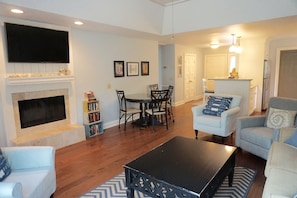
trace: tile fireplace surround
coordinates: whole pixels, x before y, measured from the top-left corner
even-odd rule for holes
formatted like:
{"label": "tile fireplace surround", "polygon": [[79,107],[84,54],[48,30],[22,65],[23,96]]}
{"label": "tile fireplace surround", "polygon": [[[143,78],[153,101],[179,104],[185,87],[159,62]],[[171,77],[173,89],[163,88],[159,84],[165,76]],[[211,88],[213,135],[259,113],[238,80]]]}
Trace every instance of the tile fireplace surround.
{"label": "tile fireplace surround", "polygon": [[[14,122],[14,127],[10,127],[15,129],[15,134],[6,134],[8,143],[8,145],[14,146],[41,145],[48,145],[53,146],[57,149],[85,140],[85,134],[83,125],[73,123],[73,120],[71,119],[73,108],[75,108],[73,103],[72,82],[71,84],[72,79],[69,80],[69,82],[60,82],[60,78],[57,83],[55,80],[44,83],[32,83],[32,81],[28,83],[14,84],[18,81],[9,81],[7,87],[11,90],[6,94],[10,95],[11,100],[11,104],[12,114]],[[65,106],[66,119],[61,120],[36,126],[26,128],[22,129],[20,125],[20,119],[18,103],[19,100],[26,100],[50,97],[62,95],[64,96]],[[22,90],[22,92],[16,91],[17,90]],[[42,90],[39,88],[42,87]]]}

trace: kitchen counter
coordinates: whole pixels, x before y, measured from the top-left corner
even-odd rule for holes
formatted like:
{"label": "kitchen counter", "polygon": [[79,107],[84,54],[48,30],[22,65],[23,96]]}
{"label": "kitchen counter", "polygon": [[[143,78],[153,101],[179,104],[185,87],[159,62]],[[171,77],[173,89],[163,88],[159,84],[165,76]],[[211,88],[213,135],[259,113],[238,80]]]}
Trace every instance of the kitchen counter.
{"label": "kitchen counter", "polygon": [[250,115],[254,112],[256,105],[257,86],[252,86],[251,83],[252,79],[246,79],[220,78],[213,78],[207,80],[214,80],[215,83],[214,88],[215,94],[229,94],[238,95],[242,96],[241,106],[240,107],[241,109],[239,115],[241,116],[245,116]]}

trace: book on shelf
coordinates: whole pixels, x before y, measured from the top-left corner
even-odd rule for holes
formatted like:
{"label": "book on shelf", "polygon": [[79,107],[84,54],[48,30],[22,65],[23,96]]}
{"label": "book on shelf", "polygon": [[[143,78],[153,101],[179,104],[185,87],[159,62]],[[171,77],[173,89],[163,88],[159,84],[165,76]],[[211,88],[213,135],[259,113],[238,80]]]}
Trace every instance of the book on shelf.
{"label": "book on shelf", "polygon": [[96,100],[95,96],[93,92],[94,91],[88,91],[84,93],[85,97],[86,102],[87,101],[91,101]]}

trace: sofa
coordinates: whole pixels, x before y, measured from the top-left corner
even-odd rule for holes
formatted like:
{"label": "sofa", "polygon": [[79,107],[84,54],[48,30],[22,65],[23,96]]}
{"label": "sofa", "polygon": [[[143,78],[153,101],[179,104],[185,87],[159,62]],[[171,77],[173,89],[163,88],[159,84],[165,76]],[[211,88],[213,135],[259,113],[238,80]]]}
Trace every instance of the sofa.
{"label": "sofa", "polygon": [[271,97],[269,100],[268,107],[265,115],[249,116],[245,116],[237,118],[236,125],[236,146],[242,149],[262,158],[266,160],[271,146],[274,141],[278,141],[279,133],[279,129],[283,127],[292,127],[297,126],[297,119],[296,115],[297,109],[297,100],[295,99],[280,97]]}
{"label": "sofa", "polygon": [[[0,161],[1,167],[6,161],[6,169],[0,169],[0,177],[2,181],[0,183],[0,197],[11,198],[47,198],[52,197],[56,189],[55,157],[55,151],[54,147],[48,146],[25,146],[21,147],[2,147],[0,155],[1,155]],[[6,177],[3,177],[3,174],[6,170],[7,172]]]}
{"label": "sofa", "polygon": [[[240,111],[241,96],[235,95],[218,94],[214,94],[210,96],[206,104],[199,105],[192,107],[193,119],[193,128],[195,132],[196,140],[198,137],[198,131],[202,131],[210,134],[217,135],[221,137],[226,137],[230,135],[235,131],[235,127],[236,119]],[[227,98],[232,98],[231,102],[225,99]]]}
{"label": "sofa", "polygon": [[[297,128],[281,128],[279,135],[279,142],[273,142],[269,152],[267,160],[264,174],[265,174],[266,179],[262,196],[264,198],[286,198],[284,197],[297,198]],[[293,139],[293,143],[287,140]]]}

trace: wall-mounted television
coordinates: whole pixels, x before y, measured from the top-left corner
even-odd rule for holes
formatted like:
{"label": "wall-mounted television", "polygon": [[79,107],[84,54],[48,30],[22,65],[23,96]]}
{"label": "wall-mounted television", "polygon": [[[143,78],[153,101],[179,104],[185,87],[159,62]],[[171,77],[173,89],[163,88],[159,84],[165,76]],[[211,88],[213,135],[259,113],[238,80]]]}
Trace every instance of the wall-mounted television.
{"label": "wall-mounted television", "polygon": [[5,23],[6,32],[7,40],[7,46],[8,62],[23,63],[69,63],[69,37],[67,31],[63,31],[30,26],[10,23]]}

